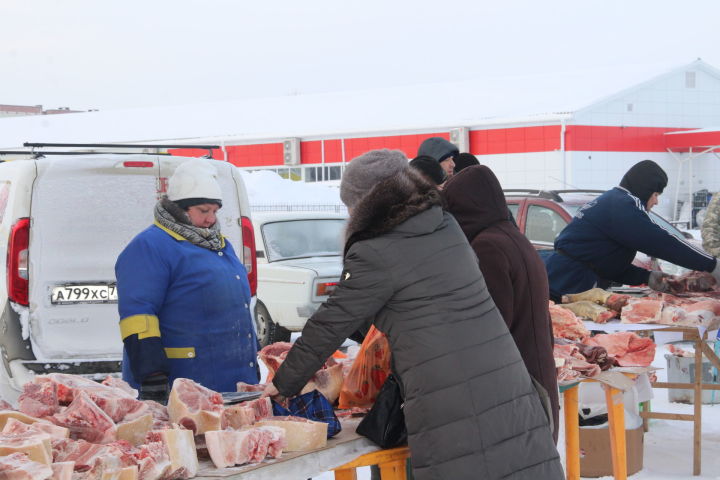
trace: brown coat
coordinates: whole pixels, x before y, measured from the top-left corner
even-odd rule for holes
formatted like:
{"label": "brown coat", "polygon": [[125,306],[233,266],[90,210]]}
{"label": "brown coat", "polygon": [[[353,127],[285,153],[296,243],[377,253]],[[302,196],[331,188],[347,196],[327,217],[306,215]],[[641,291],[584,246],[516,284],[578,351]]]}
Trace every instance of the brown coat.
{"label": "brown coat", "polygon": [[441,209],[438,191],[408,169],[376,185],[353,210],[348,226],[349,236],[344,262],[344,274],[336,290],[308,322],[272,381],[283,396],[295,395],[347,336],[370,321],[387,336],[391,347],[394,371],[402,382],[405,402],[404,409],[415,480],[500,480],[561,480],[564,476],[540,400],[505,323],[490,298],[474,254],[456,221]]}
{"label": "brown coat", "polygon": [[556,441],[559,410],[558,391],[553,353],[553,335],[548,310],[549,287],[545,266],[530,242],[509,219],[507,206],[500,184],[491,170],[485,166],[474,166],[464,170],[450,180],[443,191],[448,210],[457,220],[475,252],[490,294],[508,326],[529,372],[548,392],[552,405]]}

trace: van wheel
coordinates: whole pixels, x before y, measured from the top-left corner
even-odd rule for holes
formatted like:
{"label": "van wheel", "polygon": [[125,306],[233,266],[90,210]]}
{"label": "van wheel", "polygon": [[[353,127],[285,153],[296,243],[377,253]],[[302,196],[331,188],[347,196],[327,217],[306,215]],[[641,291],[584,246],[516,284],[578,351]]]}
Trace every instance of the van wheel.
{"label": "van wheel", "polygon": [[290,340],[291,332],[283,327],[274,322],[273,322],[267,309],[262,303],[258,302],[256,306],[255,315],[258,339],[262,347],[266,346],[273,343],[282,341],[286,342]]}

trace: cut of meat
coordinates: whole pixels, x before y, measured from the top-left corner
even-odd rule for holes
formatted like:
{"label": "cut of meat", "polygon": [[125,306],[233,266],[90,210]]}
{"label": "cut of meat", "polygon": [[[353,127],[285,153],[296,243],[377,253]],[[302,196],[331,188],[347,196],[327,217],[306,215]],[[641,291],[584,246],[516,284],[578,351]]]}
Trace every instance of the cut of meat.
{"label": "cut of meat", "polygon": [[651,339],[641,337],[631,332],[617,332],[610,334],[600,334],[590,338],[585,341],[587,345],[604,347],[610,355],[614,357],[620,366],[649,366],[652,362],[655,356],[655,344]]}
{"label": "cut of meat", "polygon": [[631,297],[629,295],[619,294],[611,294],[605,302],[605,306],[618,313],[620,313]]}
{"label": "cut of meat", "polygon": [[52,480],[72,480],[73,473],[74,469],[74,462],[70,461],[71,462],[60,462],[51,464],[52,474]]}
{"label": "cut of meat", "polygon": [[37,376],[33,382],[29,382],[23,385],[23,392],[19,397],[18,402],[20,411],[34,417],[43,417],[50,416],[58,412],[59,406],[56,385],[52,382],[40,381]]}
{"label": "cut of meat", "polygon": [[248,384],[244,382],[237,382],[237,392],[249,392],[262,391],[266,388],[267,384]]}
{"label": "cut of meat", "polygon": [[122,468],[119,475],[117,480],[138,480],[139,474],[138,468],[135,464],[134,466],[130,466]]}
{"label": "cut of meat", "polygon": [[4,428],[6,424],[11,418],[19,421],[29,425],[38,422],[45,421],[43,420],[17,411],[11,410],[4,410],[0,412],[0,429]]}
{"label": "cut of meat", "polygon": [[195,443],[192,431],[175,428],[149,432],[147,437],[147,441],[152,442],[161,442],[165,445],[171,465],[169,471],[168,478],[174,479],[188,479],[196,476],[198,469],[198,461]]}
{"label": "cut of meat", "polygon": [[277,458],[280,457],[287,443],[284,429],[278,427],[268,426],[261,426],[256,428],[268,436],[268,447],[266,456],[273,458]]}
{"label": "cut of meat", "polygon": [[616,316],[616,312],[605,307],[589,301],[581,301],[572,303],[557,305],[560,307],[568,309],[580,317],[584,317],[597,323],[605,323]]}
{"label": "cut of meat", "polygon": [[26,454],[30,460],[48,465],[52,464],[52,451],[50,435],[45,433],[31,433],[10,434],[0,434],[0,456],[9,455],[17,452]]}
{"label": "cut of meat", "polygon": [[169,415],[167,407],[157,402],[150,400],[144,400],[143,402],[148,408],[153,417],[153,421],[152,430],[157,430],[171,427]]}
{"label": "cut of meat", "polygon": [[5,480],[45,480],[52,477],[53,471],[49,465],[33,461],[26,455],[22,453],[13,453],[0,458],[0,479]]}
{"label": "cut of meat", "polygon": [[56,424],[69,428],[71,433],[71,437],[75,439],[83,439],[95,443],[108,443],[116,440],[117,430],[115,424],[111,418],[93,402],[85,391],[80,391],[70,405],[63,411],[52,416]]}
{"label": "cut of meat", "polygon": [[286,446],[284,450],[288,452],[312,450],[326,446],[327,442],[327,436],[328,424],[323,422],[318,422],[299,417],[289,416],[282,417],[274,416],[256,423],[256,427],[266,426],[270,426],[282,428],[285,432],[285,436]]}
{"label": "cut of meat", "polygon": [[584,301],[589,301],[601,305],[605,304],[608,299],[612,294],[600,288],[594,288],[586,291],[574,294],[567,294],[562,296],[562,304]]}
{"label": "cut of meat", "polygon": [[197,435],[213,430],[219,430],[221,426],[221,417],[223,410],[223,401],[221,395],[196,383],[191,380],[183,378],[176,378],[173,384],[168,403],[168,410],[171,422],[180,425],[192,431]]}
{"label": "cut of meat", "polygon": [[[300,393],[303,394],[316,389],[332,403],[338,398],[342,385],[344,379],[342,369],[342,365],[330,357],[303,388]],[[271,381],[275,373],[286,357],[293,344],[288,342],[276,342],[263,348],[258,354],[258,356],[268,368],[267,381]]]}
{"label": "cut of meat", "polygon": [[243,404],[228,406],[223,412],[221,418],[221,428],[224,429],[230,428],[239,429],[245,426],[249,426],[255,423],[255,410],[250,406]]}
{"label": "cut of meat", "polygon": [[716,281],[712,274],[705,272],[694,271],[680,276],[668,277],[667,282],[671,289],[672,293],[677,294],[692,292],[704,292],[713,290],[716,285]]}
{"label": "cut of meat", "polygon": [[120,378],[109,375],[100,383],[110,387],[116,388],[123,391],[132,397],[137,398],[139,392],[135,389],[134,389],[126,382]]}
{"label": "cut of meat", "polygon": [[37,433],[44,433],[50,435],[51,440],[69,438],[69,429],[43,421],[38,421],[32,424],[28,424],[14,418],[8,418],[2,431],[3,434]]}
{"label": "cut of meat", "polygon": [[142,416],[134,419],[116,424],[117,431],[116,435],[118,440],[124,440],[135,446],[142,444],[147,434],[151,430],[153,423],[153,417],[151,413],[147,413]]}
{"label": "cut of meat", "polygon": [[553,333],[554,337],[570,339],[571,340],[580,340],[591,335],[590,333],[579,318],[571,311],[554,304],[550,301],[549,310],[552,322]]}
{"label": "cut of meat", "polygon": [[136,459],[131,455],[133,447],[128,443],[123,441],[116,442],[109,444],[96,444],[80,440],[64,439],[66,440],[56,440],[52,442],[53,461],[58,462],[64,462],[71,461],[75,463],[75,471],[80,472],[85,472],[90,470],[95,466],[97,462],[101,462],[110,468],[115,468],[134,465]]}
{"label": "cut of meat", "polygon": [[217,468],[224,468],[236,465],[241,465],[250,461],[252,454],[256,447],[260,434],[256,429],[250,429],[241,431],[231,430],[209,431],[205,433],[205,442],[212,461]]}
{"label": "cut of meat", "polygon": [[661,321],[663,305],[662,301],[650,299],[631,299],[622,310],[621,317],[621,323],[658,323]]}
{"label": "cut of meat", "polygon": [[554,358],[563,360],[565,362],[560,365],[566,370],[571,370],[578,373],[570,375],[567,371],[563,371],[563,376],[562,380],[574,379],[583,376],[589,378],[596,376],[601,372],[599,365],[589,363],[579,352],[579,348],[575,345],[570,344],[562,345],[556,343],[553,350],[554,354]]}
{"label": "cut of meat", "polygon": [[138,466],[138,480],[152,480],[165,479],[171,471],[171,464],[168,452],[163,442],[151,442],[141,445],[133,454]]}
{"label": "cut of meat", "polygon": [[13,406],[8,402],[2,399],[0,399],[0,410],[14,410]]}

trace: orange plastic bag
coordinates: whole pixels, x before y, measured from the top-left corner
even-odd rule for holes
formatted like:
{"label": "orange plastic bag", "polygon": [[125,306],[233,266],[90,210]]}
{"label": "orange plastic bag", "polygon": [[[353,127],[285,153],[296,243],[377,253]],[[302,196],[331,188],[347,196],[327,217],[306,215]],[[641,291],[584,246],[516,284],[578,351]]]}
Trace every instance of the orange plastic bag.
{"label": "orange plastic bag", "polygon": [[355,407],[371,407],[375,401],[377,395],[390,372],[391,351],[386,336],[372,325],[363,342],[355,360],[348,374],[344,380],[339,397],[339,409],[345,409]]}

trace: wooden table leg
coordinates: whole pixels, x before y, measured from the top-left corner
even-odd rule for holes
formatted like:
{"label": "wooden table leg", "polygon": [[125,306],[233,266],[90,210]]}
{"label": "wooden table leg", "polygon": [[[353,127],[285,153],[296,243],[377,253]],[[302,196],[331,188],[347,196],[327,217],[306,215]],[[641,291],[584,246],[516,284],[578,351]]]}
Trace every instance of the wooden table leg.
{"label": "wooden table leg", "polygon": [[565,427],[566,457],[566,480],[580,480],[580,458],[579,435],[578,402],[578,386],[576,385],[564,391],[563,396],[563,400]]}
{"label": "wooden table leg", "polygon": [[345,469],[338,469],[334,471],[335,480],[357,480],[356,468],[347,468]]}
{"label": "wooden table leg", "polygon": [[[650,401],[643,401],[645,402],[641,402],[642,410],[644,412],[650,412],[651,410],[651,405]],[[644,416],[643,417],[643,431],[648,433],[649,429],[649,418]]]}
{"label": "wooden table leg", "polygon": [[627,480],[627,464],[626,437],[624,417],[623,392],[607,385],[602,385],[605,390],[609,424],[609,430],[611,445],[611,453],[613,468],[613,472],[615,480]]}
{"label": "wooden table leg", "polygon": [[381,480],[407,480],[406,469],[406,460],[397,460],[393,461],[379,464],[380,472],[381,476]]}
{"label": "wooden table leg", "polygon": [[694,394],[694,425],[693,448],[693,475],[697,476],[701,475],[701,423],[703,399],[702,400],[703,391],[702,387],[703,371],[703,349],[704,339],[697,335],[695,345],[695,371]]}

